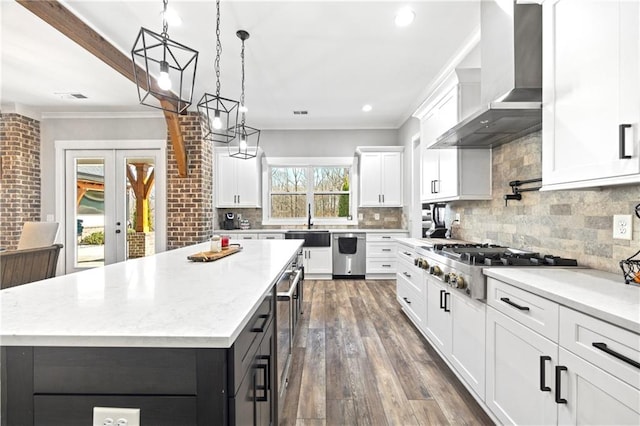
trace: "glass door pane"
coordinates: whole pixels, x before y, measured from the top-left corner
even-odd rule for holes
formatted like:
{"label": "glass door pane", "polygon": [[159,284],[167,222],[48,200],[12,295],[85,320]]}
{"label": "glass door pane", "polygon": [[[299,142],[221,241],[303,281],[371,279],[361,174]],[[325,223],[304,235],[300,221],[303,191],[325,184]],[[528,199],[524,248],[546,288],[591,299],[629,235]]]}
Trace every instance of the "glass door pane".
{"label": "glass door pane", "polygon": [[125,156],[124,161],[124,176],[119,176],[119,179],[124,179],[124,208],[126,220],[126,249],[123,255],[124,259],[136,258],[148,256],[155,254],[156,183],[155,178],[156,174],[155,157]]}

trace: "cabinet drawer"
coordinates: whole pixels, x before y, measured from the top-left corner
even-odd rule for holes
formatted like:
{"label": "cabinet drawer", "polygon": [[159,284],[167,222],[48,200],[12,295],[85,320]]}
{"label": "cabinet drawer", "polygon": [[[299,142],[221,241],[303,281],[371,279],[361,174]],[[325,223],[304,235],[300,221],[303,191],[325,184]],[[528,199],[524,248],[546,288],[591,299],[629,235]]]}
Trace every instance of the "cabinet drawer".
{"label": "cabinet drawer", "polygon": [[399,261],[396,266],[397,277],[401,277],[409,281],[414,288],[418,291],[424,294],[423,270],[414,266],[414,265],[404,261]]}
{"label": "cabinet drawer", "polygon": [[272,322],[274,310],[273,308],[274,298],[270,296],[264,299],[257,310],[236,340],[230,351],[229,360],[231,364],[229,368],[230,373],[229,378],[230,379],[229,388],[232,389],[234,394],[241,382],[242,375],[251,363],[255,353],[262,339],[264,332],[268,330]]}
{"label": "cabinet drawer", "polygon": [[397,258],[405,260],[413,265],[415,260],[418,256],[414,250],[404,245],[397,244]]}
{"label": "cabinet drawer", "polygon": [[258,234],[258,238],[261,239],[269,240],[280,239],[284,239],[284,234],[282,233],[260,233],[262,234]]}
{"label": "cabinet drawer", "polygon": [[[560,307],[560,345],[577,355],[592,363],[606,372],[640,390],[640,367],[634,367],[633,362],[640,364],[640,335],[584,314],[565,307]],[[628,360],[620,359],[619,355]]]}
{"label": "cabinet drawer", "polygon": [[396,248],[394,243],[376,242],[367,242],[366,247],[366,253],[367,257],[375,257],[394,258],[395,256]]}
{"label": "cabinet drawer", "polygon": [[426,322],[426,295],[423,288],[421,292],[420,290],[415,288],[411,282],[400,275],[397,279],[397,299],[404,310],[421,329],[424,329]]}
{"label": "cabinet drawer", "polygon": [[140,425],[169,426],[197,426],[197,406],[196,397],[153,396],[132,396],[128,395],[120,396],[86,395],[34,395],[34,425],[43,426],[85,426],[93,424],[93,407],[140,408]]}
{"label": "cabinet drawer", "polygon": [[394,242],[396,238],[400,238],[407,237],[407,233],[368,233],[366,237],[367,242]]}
{"label": "cabinet drawer", "polygon": [[373,259],[367,259],[366,264],[366,273],[369,274],[383,273],[386,274],[394,274],[396,271],[396,265],[397,263],[395,259],[389,259],[375,258]]}
{"label": "cabinet drawer", "polygon": [[258,234],[252,233],[229,233],[228,236],[230,240],[237,240],[258,239]]}
{"label": "cabinet drawer", "polygon": [[192,349],[156,349],[152,351],[147,348],[76,348],[54,347],[35,347],[33,351],[34,393],[77,394],[100,394],[197,395],[196,360],[196,351]]}
{"label": "cabinet drawer", "polygon": [[487,301],[489,305],[526,326],[555,342],[558,342],[558,320],[559,304],[533,294],[492,278],[488,278],[487,282],[488,290]]}

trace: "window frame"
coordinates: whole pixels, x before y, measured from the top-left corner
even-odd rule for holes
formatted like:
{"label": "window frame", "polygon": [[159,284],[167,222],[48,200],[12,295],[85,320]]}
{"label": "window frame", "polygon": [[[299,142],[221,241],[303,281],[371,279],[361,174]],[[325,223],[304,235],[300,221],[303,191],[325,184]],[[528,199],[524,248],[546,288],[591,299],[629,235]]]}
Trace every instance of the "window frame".
{"label": "window frame", "polygon": [[313,227],[326,227],[331,226],[358,225],[358,176],[357,157],[328,157],[310,158],[288,157],[263,157],[263,165],[262,170],[263,174],[262,209],[263,216],[262,225],[279,225],[294,226],[307,225],[307,217],[301,218],[271,218],[271,173],[273,167],[291,167],[306,168],[307,178],[306,204],[311,203],[314,211],[314,194],[335,193],[323,191],[314,192],[314,178],[313,169],[320,167],[330,167],[349,168],[349,199],[351,219],[347,217],[337,218],[317,218],[312,215]]}

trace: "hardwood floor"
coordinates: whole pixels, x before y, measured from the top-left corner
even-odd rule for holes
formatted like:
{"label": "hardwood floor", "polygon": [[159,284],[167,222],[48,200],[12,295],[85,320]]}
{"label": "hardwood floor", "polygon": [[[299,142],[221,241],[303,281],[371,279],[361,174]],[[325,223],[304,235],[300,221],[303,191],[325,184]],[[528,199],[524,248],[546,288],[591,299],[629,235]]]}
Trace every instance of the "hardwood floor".
{"label": "hardwood floor", "polygon": [[395,280],[385,281],[344,280],[326,281],[307,281],[305,285],[304,313],[295,340],[287,393],[280,417],[280,425],[444,425],[448,424],[489,425],[494,424],[401,311],[395,297]]}

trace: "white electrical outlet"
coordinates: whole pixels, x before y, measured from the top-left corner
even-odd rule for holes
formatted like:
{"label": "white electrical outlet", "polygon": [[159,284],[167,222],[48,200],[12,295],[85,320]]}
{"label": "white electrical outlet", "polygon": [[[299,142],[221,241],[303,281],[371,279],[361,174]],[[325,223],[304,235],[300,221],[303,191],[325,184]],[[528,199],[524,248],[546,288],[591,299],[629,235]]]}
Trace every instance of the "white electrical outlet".
{"label": "white electrical outlet", "polygon": [[619,239],[632,240],[632,215],[613,215],[613,239]]}
{"label": "white electrical outlet", "polygon": [[380,214],[376,213],[374,215],[374,220],[380,220]]}
{"label": "white electrical outlet", "polygon": [[460,220],[461,216],[460,213],[456,213],[455,216],[455,222],[456,220],[459,226],[461,224]]}
{"label": "white electrical outlet", "polygon": [[358,220],[363,220],[363,213],[358,213]]}
{"label": "white electrical outlet", "polygon": [[140,409],[126,408],[102,407],[94,407],[93,412],[93,426],[140,426]]}

